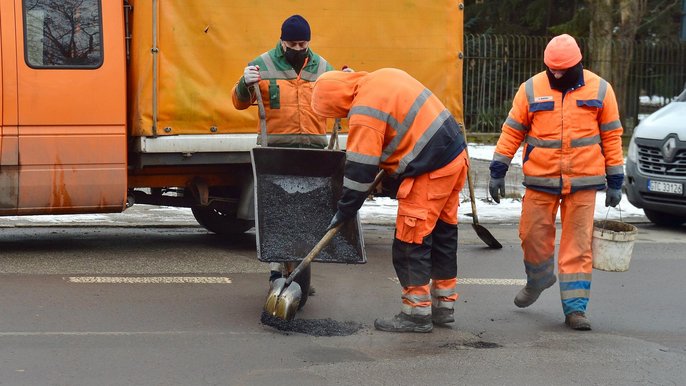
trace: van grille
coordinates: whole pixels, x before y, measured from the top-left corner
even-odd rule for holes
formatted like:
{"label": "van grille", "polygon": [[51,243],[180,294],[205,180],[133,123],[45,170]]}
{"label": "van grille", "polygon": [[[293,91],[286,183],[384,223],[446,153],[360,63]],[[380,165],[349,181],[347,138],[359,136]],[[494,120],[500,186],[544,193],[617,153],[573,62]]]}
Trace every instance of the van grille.
{"label": "van grille", "polygon": [[686,148],[682,148],[678,149],[673,162],[666,162],[663,157],[661,148],[642,144],[637,144],[638,150],[638,166],[640,171],[645,174],[658,176],[679,177],[686,177]]}

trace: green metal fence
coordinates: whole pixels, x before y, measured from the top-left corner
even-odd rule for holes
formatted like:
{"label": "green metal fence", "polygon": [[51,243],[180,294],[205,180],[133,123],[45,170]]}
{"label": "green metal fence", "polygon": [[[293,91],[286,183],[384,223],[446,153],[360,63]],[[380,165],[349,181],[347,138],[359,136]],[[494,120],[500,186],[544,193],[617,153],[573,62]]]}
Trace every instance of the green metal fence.
{"label": "green metal fence", "polygon": [[[512,99],[520,84],[533,75],[545,69],[542,58],[545,47],[550,37],[484,34],[480,35],[466,34],[465,39],[464,90],[464,112],[467,129],[472,133],[498,133],[511,107]],[[630,134],[641,118],[669,102],[683,90],[686,82],[686,43],[678,41],[638,42],[633,43],[616,40],[609,42],[615,59],[603,60],[591,57],[589,45],[601,43],[583,39],[577,39],[584,55],[584,66],[609,80],[617,94],[626,134]],[[623,81],[616,76],[619,68],[626,68],[628,74]],[[607,67],[607,61],[612,69],[608,75],[600,72]],[[613,74],[619,79],[612,79]]]}

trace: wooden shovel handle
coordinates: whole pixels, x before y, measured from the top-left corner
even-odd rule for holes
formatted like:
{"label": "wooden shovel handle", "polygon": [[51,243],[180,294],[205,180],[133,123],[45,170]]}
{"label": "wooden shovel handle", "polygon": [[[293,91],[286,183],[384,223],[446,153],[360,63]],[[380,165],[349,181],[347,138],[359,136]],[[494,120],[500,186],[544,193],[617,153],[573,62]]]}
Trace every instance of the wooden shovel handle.
{"label": "wooden shovel handle", "polygon": [[307,267],[314,258],[316,256],[329,244],[337,232],[342,227],[343,223],[336,226],[328,231],[316,245],[291,273],[288,277],[285,284],[289,285],[300,272]]}
{"label": "wooden shovel handle", "polygon": [[476,205],[475,200],[473,183],[471,171],[471,161],[469,157],[466,131],[463,124],[459,124],[465,141],[465,151],[469,165],[467,172],[467,176],[472,212],[473,224],[478,224],[478,219]]}
{"label": "wooden shovel handle", "polygon": [[[308,254],[291,273],[286,280],[285,286],[290,284],[299,273],[307,267],[314,258],[317,255],[329,244],[335,235],[346,222],[343,222],[334,227],[329,230]],[[367,192],[367,195],[372,193],[376,187],[382,180],[385,174],[384,170],[380,170],[377,174],[371,186]]]}

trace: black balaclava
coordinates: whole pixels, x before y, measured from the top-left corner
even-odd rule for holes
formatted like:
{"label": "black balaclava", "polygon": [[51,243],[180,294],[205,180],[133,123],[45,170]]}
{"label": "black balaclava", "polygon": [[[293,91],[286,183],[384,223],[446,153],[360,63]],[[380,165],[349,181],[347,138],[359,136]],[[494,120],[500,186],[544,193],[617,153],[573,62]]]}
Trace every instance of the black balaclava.
{"label": "black balaclava", "polygon": [[289,64],[291,64],[296,72],[296,73],[300,73],[301,70],[304,65],[306,59],[308,55],[308,48],[301,50],[297,50],[286,47],[284,55]]}
{"label": "black balaclava", "polygon": [[583,67],[581,61],[574,66],[568,69],[562,77],[558,79],[556,79],[548,67],[546,70],[546,72],[551,88],[564,92],[565,92],[572,88],[577,86],[580,83],[583,70]]}

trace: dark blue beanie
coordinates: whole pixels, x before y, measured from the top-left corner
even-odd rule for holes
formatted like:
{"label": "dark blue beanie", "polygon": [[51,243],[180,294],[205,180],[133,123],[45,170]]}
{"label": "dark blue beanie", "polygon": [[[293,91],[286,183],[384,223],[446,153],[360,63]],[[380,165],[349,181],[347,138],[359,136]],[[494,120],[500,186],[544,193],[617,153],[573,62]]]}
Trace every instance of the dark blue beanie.
{"label": "dark blue beanie", "polygon": [[308,23],[302,16],[298,15],[293,15],[285,20],[281,28],[281,35],[280,39],[284,41],[311,41],[311,36],[310,27]]}

